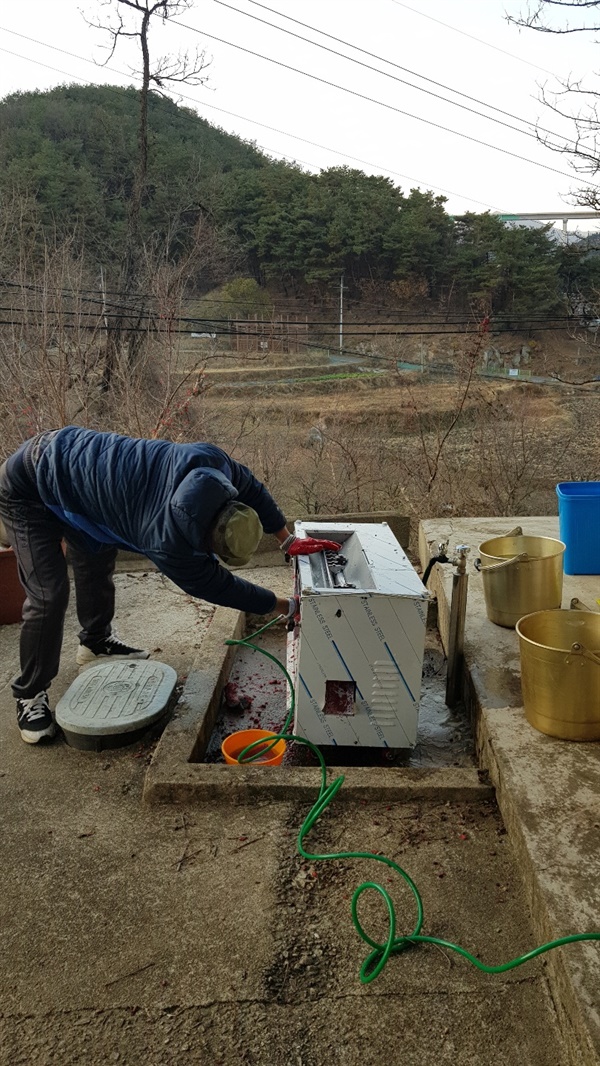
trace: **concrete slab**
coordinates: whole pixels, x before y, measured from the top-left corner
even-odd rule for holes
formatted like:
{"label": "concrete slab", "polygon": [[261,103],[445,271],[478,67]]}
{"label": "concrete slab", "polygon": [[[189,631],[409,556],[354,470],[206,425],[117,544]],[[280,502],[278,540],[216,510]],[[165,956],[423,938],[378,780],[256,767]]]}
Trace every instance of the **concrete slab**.
{"label": "concrete slab", "polygon": [[[206,1066],[327,1066],[335,1057],[346,1066],[402,1061],[415,1066],[489,1066],[490,1060],[512,1066],[561,1066],[597,1060],[567,1055],[545,957],[505,975],[486,976],[448,952],[431,947],[398,955],[373,985],[363,987],[356,977],[366,951],[350,923],[350,898],[361,880],[382,878],[398,906],[398,930],[413,930],[415,907],[402,882],[373,860],[303,861],[296,852],[296,835],[317,792],[316,773],[292,801],[262,800],[243,785],[191,806],[142,805],[141,797],[153,743],[97,754],[77,751],[58,741],[40,749],[21,744],[8,682],[18,662],[18,626],[0,627],[0,794],[3,812],[0,839],[0,1066],[97,1066],[105,1063]],[[435,792],[434,773],[404,772],[406,786],[389,799],[372,778],[369,793],[356,792],[321,818],[308,842],[318,851],[367,850],[397,859],[417,882],[425,901],[426,931],[460,943],[488,962],[502,962],[536,944],[515,852],[486,784],[454,782],[450,789]],[[118,628],[125,639],[137,638],[195,684],[202,684],[192,667],[225,630],[213,609],[184,597],[148,569],[117,575]],[[63,660],[50,694],[55,700],[75,676],[75,618],[69,610]],[[377,895],[361,896],[360,915],[370,935],[385,937],[384,911]],[[185,707],[174,728],[171,759],[185,729]]]}
{"label": "concrete slab", "polygon": [[[19,739],[8,681],[18,662],[18,626],[0,627],[2,726],[0,732],[0,790],[2,810],[0,921],[5,969],[1,981],[3,1007],[9,1014],[99,1008],[131,1001],[132,989],[153,989],[162,1001],[198,1001],[198,994],[210,999],[217,974],[231,973],[233,985],[255,965],[259,948],[243,939],[228,943],[219,927],[209,928],[208,917],[224,897],[241,910],[248,905],[263,915],[270,861],[266,842],[261,851],[237,852],[231,846],[231,862],[221,861],[211,874],[211,886],[199,887],[200,856],[210,864],[214,847],[224,849],[223,841],[236,841],[261,819],[242,810],[212,811],[208,826],[201,816],[187,817],[170,812],[162,821],[145,814],[135,818],[150,748],[143,746],[98,754],[78,751],[59,741],[45,747],[29,748]],[[117,575],[118,624],[123,636],[139,638],[186,677],[200,618],[210,619],[213,609],[181,596],[155,572]],[[72,609],[68,613],[62,668],[50,691],[54,701],[75,677],[76,623]],[[186,967],[173,962],[172,948],[184,931],[191,953]],[[202,966],[193,964],[194,944],[207,944],[207,957]],[[271,826],[280,824],[272,816],[260,825],[267,841]]]}
{"label": "concrete slab", "polygon": [[[539,941],[544,941],[575,933],[600,930],[600,745],[565,742],[541,734],[528,724],[521,706],[519,639],[514,631],[493,625],[486,617],[481,576],[470,567],[465,640],[465,691],[474,715],[481,765],[489,771],[501,810],[518,855]],[[560,1010],[561,1023],[576,1062],[598,1062],[600,1055],[600,943],[572,945],[547,954],[548,971]],[[558,537],[558,519],[550,517],[510,517],[502,519],[471,519],[433,520],[421,523],[418,542],[423,566],[429,559],[429,545],[450,537],[450,544],[469,543],[475,552],[481,542],[521,524],[526,534]],[[453,568],[436,564],[428,585],[437,593],[441,639],[447,644]],[[592,606],[600,596],[600,576],[564,576],[563,607],[568,607],[573,596]]]}
{"label": "concrete slab", "polygon": [[[220,1066],[325,1066],[335,1057],[349,1066],[395,1061],[401,1046],[403,1061],[422,1066],[432,1063],[488,1066],[490,1046],[505,1066],[564,1064],[543,962],[497,978],[484,975],[433,947],[395,958],[375,985],[363,987],[356,977],[366,950],[350,924],[350,898],[358,882],[383,870],[372,862],[305,863],[296,853],[295,836],[307,809],[305,804],[196,805],[192,808],[142,807],[140,797],[148,749],[91,756],[57,744],[38,751],[16,741],[4,714],[0,731],[8,758],[3,763],[3,831],[0,840],[2,951],[0,955],[0,1063],[4,1066],[96,1066],[100,1063]],[[318,851],[359,847],[388,854],[407,866],[424,894],[428,931],[457,940],[493,962],[534,946],[524,896],[511,845],[492,801],[472,803],[344,804],[322,818],[310,841]],[[384,869],[383,882],[397,900],[399,929],[413,929],[415,907],[399,879],[394,884]],[[360,916],[373,936],[386,935],[378,899],[365,897]]]}

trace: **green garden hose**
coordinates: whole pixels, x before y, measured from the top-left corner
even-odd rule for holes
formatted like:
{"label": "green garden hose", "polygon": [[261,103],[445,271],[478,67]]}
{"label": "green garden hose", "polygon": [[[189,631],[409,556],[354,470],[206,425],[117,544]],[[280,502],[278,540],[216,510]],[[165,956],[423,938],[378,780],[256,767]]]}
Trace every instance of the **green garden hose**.
{"label": "green garden hose", "polygon": [[[298,852],[305,859],[312,861],[350,859],[367,859],[382,863],[397,872],[413,893],[417,911],[417,919],[414,932],[396,937],[396,916],[393,901],[384,887],[376,882],[364,882],[357,887],[351,900],[351,917],[357,933],[371,948],[360,969],[360,981],[364,984],[370,983],[381,973],[391,955],[397,954],[413,945],[429,943],[458,953],[483,972],[491,974],[503,973],[519,966],[555,948],[574,942],[600,940],[600,932],[569,935],[543,944],[505,963],[494,966],[487,966],[465,949],[451,942],[437,937],[421,935],[424,918],[423,903],[417,887],[407,872],[392,860],[382,855],[359,851],[351,851],[328,853],[309,853],[304,846],[304,840],[316,822],[331,803],[345,780],[345,775],[340,775],[328,785],[326,765],[321,751],[312,743],[304,738],[286,732],[294,714],[295,704],[294,684],[286,668],[274,655],[255,644],[249,639],[227,640],[227,645],[242,645],[259,652],[271,660],[283,671],[290,689],[290,707],[281,731],[264,748],[264,739],[253,742],[240,752],[238,763],[250,762],[264,754],[280,740],[297,742],[309,747],[317,757],[321,770],[321,785],[317,799],[301,826],[297,839]],[[380,894],[387,908],[389,921],[389,933],[384,944],[372,939],[364,929],[358,917],[358,900],[368,888]],[[251,635],[254,639],[281,619],[276,618]],[[262,748],[253,755],[249,754],[258,744]]]}

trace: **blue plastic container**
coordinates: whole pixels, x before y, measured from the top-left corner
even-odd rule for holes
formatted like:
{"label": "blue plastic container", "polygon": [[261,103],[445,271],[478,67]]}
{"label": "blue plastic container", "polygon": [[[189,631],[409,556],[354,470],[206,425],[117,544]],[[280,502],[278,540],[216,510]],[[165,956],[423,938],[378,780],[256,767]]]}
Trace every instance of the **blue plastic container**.
{"label": "blue plastic container", "polygon": [[566,545],[564,557],[564,573],[569,574],[600,574],[600,481],[592,482],[560,482],[556,487],[558,499],[560,538]]}

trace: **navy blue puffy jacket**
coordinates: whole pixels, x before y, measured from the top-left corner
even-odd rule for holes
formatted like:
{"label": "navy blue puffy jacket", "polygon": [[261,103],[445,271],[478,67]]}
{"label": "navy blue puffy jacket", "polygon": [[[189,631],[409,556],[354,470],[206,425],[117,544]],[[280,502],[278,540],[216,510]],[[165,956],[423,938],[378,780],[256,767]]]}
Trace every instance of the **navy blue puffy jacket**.
{"label": "navy blue puffy jacket", "polygon": [[168,441],[136,439],[111,433],[102,433],[71,426],[58,431],[43,451],[36,468],[37,487],[43,502],[60,520],[79,532],[78,544],[83,536],[90,551],[99,550],[102,543],[116,544],[147,556],[164,574],[190,595],[218,604],[255,613],[267,613],[275,608],[274,593],[244,580],[222,567],[211,551],[208,536],[215,517],[224,505],[234,499],[255,509],[266,533],[278,532],[285,524],[285,517],[268,492],[249,470],[215,445],[205,443],[175,444]]}

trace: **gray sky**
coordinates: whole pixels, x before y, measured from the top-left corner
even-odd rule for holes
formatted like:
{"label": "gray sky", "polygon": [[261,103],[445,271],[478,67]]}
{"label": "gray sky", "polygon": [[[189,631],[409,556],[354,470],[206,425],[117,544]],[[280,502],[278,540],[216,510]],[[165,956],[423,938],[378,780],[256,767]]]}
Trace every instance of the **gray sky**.
{"label": "gray sky", "polygon": [[[553,36],[515,28],[506,22],[506,14],[525,10],[525,0],[264,0],[263,7],[249,0],[231,0],[231,6],[212,0],[198,0],[178,21],[186,26],[154,24],[150,41],[153,56],[203,48],[210,63],[207,86],[184,89],[177,99],[212,123],[256,143],[274,157],[293,159],[309,171],[345,164],[388,176],[405,191],[418,187],[447,195],[449,213],[491,209],[503,212],[567,210],[568,193],[582,184],[569,168],[567,157],[551,152],[523,133],[489,120],[491,116],[530,135],[535,122],[572,138],[574,129],[538,102],[539,85],[572,75],[600,85],[593,71],[600,69],[600,46],[588,35]],[[102,18],[117,5],[93,0],[30,0],[10,4],[5,1],[0,10],[0,98],[15,91],[42,90],[70,81],[132,84],[131,70],[140,66],[135,48],[123,42],[105,70],[89,61],[102,62],[106,37],[84,21]],[[271,23],[377,68],[377,73],[263,23]],[[433,93],[488,115],[488,119],[428,94]],[[314,76],[309,77],[249,53],[253,52]],[[316,32],[316,28],[347,43],[341,44]],[[375,59],[350,47],[349,43],[374,54]],[[310,30],[289,20],[296,19],[314,28]],[[334,83],[347,91],[313,79]]]}

